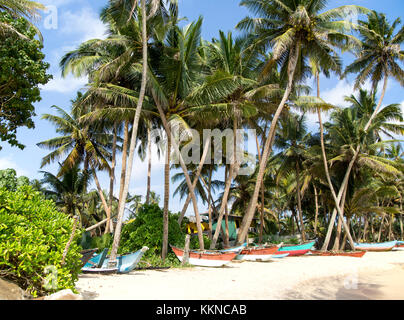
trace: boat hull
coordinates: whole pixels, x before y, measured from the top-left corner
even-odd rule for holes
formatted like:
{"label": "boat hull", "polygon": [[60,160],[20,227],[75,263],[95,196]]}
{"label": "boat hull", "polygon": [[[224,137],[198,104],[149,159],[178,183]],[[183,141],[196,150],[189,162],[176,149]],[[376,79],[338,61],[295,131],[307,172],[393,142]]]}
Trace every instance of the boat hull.
{"label": "boat hull", "polygon": [[[278,253],[279,248],[275,246],[274,247],[266,248],[248,248],[243,250],[236,256],[236,260],[253,261],[268,261],[272,259],[275,253]],[[284,254],[283,252],[278,254]]]}
{"label": "boat hull", "polygon": [[[117,264],[116,268],[109,268],[108,265],[109,260],[107,257],[104,261],[101,268],[94,268],[90,266],[92,265],[86,264],[82,269],[83,272],[88,273],[128,273],[132,271],[137,265],[141,259],[143,255],[148,249],[147,247],[143,247],[142,249],[134,253],[126,255],[118,256],[117,259]],[[97,257],[93,257],[94,261],[92,262],[97,262]]]}
{"label": "boat hull", "polygon": [[392,242],[376,243],[355,243],[355,250],[367,251],[380,252],[386,251],[390,251],[396,246],[397,242],[395,241],[390,241]]}
{"label": "boat hull", "polygon": [[279,253],[288,253],[288,256],[301,256],[306,254],[311,250],[309,249],[306,249],[302,250],[294,250],[286,251],[288,250],[279,251]]}
{"label": "boat hull", "polygon": [[239,246],[225,249],[219,250],[219,251],[224,253],[233,252],[239,253],[241,251],[247,246],[247,243],[245,243]]}
{"label": "boat hull", "polygon": [[309,251],[314,255],[319,256],[340,256],[355,257],[360,258],[364,256],[366,252],[366,251],[345,252],[325,252],[313,250]]}
{"label": "boat hull", "polygon": [[[214,267],[220,267],[226,265],[232,261],[236,257],[237,253],[233,252],[224,253],[216,252],[205,253],[194,251],[190,251],[188,263],[195,266]],[[177,257],[182,263],[185,250],[178,248],[171,246],[173,251]]]}

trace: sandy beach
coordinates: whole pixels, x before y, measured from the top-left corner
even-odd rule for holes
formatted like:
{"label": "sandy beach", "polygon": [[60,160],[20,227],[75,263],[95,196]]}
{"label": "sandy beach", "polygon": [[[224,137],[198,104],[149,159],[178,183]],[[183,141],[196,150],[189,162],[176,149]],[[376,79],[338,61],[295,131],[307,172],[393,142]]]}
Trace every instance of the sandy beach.
{"label": "sandy beach", "polygon": [[115,275],[104,275],[82,274],[75,286],[85,299],[122,300],[221,300],[229,299],[244,300],[279,299],[404,299],[404,251],[393,251],[391,252],[367,252],[363,258],[341,257],[328,257],[312,256],[290,257],[269,262],[233,262],[222,268],[211,268],[199,267],[180,269],[156,270],[135,270],[129,274]]}

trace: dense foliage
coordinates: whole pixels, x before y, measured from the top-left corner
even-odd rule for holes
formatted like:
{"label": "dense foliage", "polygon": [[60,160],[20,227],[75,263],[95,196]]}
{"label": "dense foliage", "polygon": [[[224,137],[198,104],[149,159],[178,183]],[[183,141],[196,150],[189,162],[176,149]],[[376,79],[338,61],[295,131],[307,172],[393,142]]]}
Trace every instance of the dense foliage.
{"label": "dense foliage", "polygon": [[[19,186],[15,192],[0,188],[0,277],[13,281],[34,296],[69,288],[74,290],[74,285],[80,271],[80,248],[74,240],[68,251],[64,265],[61,264],[64,250],[72,231],[73,221],[70,217],[58,211],[53,201],[46,200],[40,192],[36,191],[30,186]],[[76,237],[80,236],[78,231]]]}
{"label": "dense foliage", "polygon": [[10,191],[16,191],[17,187],[30,184],[30,182],[28,178],[24,176],[17,177],[16,171],[13,169],[8,169],[4,170],[0,170],[0,188],[4,188]]}
{"label": "dense foliage", "polygon": [[17,139],[16,135],[18,127],[34,128],[34,123],[31,117],[35,116],[35,112],[33,103],[40,101],[40,92],[39,85],[43,85],[47,83],[51,77],[46,71],[50,65],[43,61],[45,55],[40,51],[43,47],[42,43],[35,38],[37,31],[25,18],[13,18],[10,14],[0,11],[0,24],[10,26],[19,33],[11,33],[13,34],[0,32],[0,139],[22,149],[24,147]]}

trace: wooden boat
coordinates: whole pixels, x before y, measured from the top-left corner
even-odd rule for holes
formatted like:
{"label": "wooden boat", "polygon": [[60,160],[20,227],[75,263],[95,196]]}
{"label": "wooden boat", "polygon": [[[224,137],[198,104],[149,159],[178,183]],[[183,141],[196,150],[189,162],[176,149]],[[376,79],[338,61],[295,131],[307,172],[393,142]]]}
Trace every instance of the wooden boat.
{"label": "wooden boat", "polygon": [[[114,268],[108,268],[109,259],[105,257],[101,263],[102,256],[98,261],[97,265],[93,267],[94,266],[90,263],[90,267],[86,264],[82,269],[83,272],[94,273],[128,273],[132,271],[137,265],[141,259],[143,255],[148,249],[148,247],[143,247],[142,249],[136,252],[130,254],[119,256],[117,258],[117,266]],[[92,259],[98,258],[97,256]]]}
{"label": "wooden boat", "polygon": [[404,248],[404,241],[397,241],[396,246],[398,248]]}
{"label": "wooden boat", "polygon": [[226,253],[230,252],[234,252],[238,253],[246,247],[247,247],[247,243],[246,242],[242,244],[242,245],[234,247],[218,250],[221,252]]}
{"label": "wooden boat", "polygon": [[95,249],[82,250],[81,253],[82,257],[80,259],[82,263],[82,267],[93,257],[95,253],[98,249],[99,248],[93,248]]}
{"label": "wooden boat", "polygon": [[398,241],[389,241],[391,242],[375,243],[354,243],[355,247],[356,250],[367,251],[373,251],[377,252],[384,251],[390,251],[396,246],[397,242]]}
{"label": "wooden boat", "polygon": [[[237,256],[237,252],[230,252],[224,253],[217,251],[189,251],[189,264],[197,266],[216,267],[220,267],[225,265],[229,263]],[[171,246],[172,250],[180,261],[182,262],[184,254],[184,250],[173,246]]]}
{"label": "wooden boat", "polygon": [[289,256],[298,256],[303,255],[309,252],[313,247],[315,243],[315,241],[312,242],[300,245],[289,245],[283,246],[279,249],[279,253],[289,253]]}
{"label": "wooden boat", "polygon": [[347,252],[342,251],[338,252],[339,251],[327,251],[325,252],[317,250],[310,250],[310,253],[317,256],[339,256],[356,257],[360,258],[364,256],[366,252],[367,251],[350,251],[352,252],[345,251]]}
{"label": "wooden boat", "polygon": [[243,249],[236,257],[236,260],[257,261],[268,261],[273,258],[273,257],[275,253],[280,254],[282,254],[278,252],[279,248],[278,246],[266,247],[262,247],[256,246],[258,247],[252,247]]}

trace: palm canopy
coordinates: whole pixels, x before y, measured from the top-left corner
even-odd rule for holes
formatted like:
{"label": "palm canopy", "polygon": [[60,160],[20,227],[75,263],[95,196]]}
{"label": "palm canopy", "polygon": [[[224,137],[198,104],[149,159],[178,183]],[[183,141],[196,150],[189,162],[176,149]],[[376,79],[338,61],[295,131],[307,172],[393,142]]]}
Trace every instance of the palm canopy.
{"label": "palm canopy", "polygon": [[[44,157],[41,163],[41,168],[60,158],[66,157],[63,161],[58,176],[62,175],[70,169],[80,163],[84,163],[86,170],[89,164],[94,169],[105,169],[109,170],[109,166],[108,161],[110,157],[110,149],[112,142],[112,135],[102,130],[99,124],[84,124],[78,120],[83,114],[89,111],[89,107],[73,108],[72,115],[57,106],[53,106],[59,115],[45,114],[41,117],[51,122],[57,127],[56,132],[62,135],[36,144],[40,147],[54,150]],[[81,95],[79,95],[77,100],[73,103],[80,101]]]}
{"label": "palm canopy", "polygon": [[355,84],[356,89],[360,88],[367,80],[371,81],[373,91],[376,91],[378,83],[384,77],[391,77],[397,80],[403,87],[404,83],[404,72],[398,63],[404,61],[404,52],[400,47],[404,40],[404,26],[394,35],[395,28],[401,23],[401,19],[397,18],[391,25],[385,15],[372,11],[367,14],[367,21],[359,21],[359,26],[358,30],[361,38],[360,50],[358,51],[357,58],[353,63],[347,66],[344,74],[353,73],[358,73]]}
{"label": "palm canopy", "polygon": [[338,71],[341,65],[340,60],[334,48],[348,49],[354,47],[359,41],[348,33],[355,27],[345,19],[348,10],[354,10],[359,13],[369,12],[369,10],[360,6],[348,5],[321,12],[326,6],[328,1],[322,0],[243,0],[240,5],[247,7],[253,13],[258,16],[257,18],[247,17],[238,23],[237,28],[247,31],[251,31],[256,37],[255,45],[264,51],[271,47],[273,51],[273,57],[268,62],[263,74],[267,74],[276,61],[280,65],[285,65],[284,62],[288,60],[291,50],[296,46],[300,46],[301,55],[297,64],[295,79],[303,79],[310,74],[310,70],[307,66],[306,58],[317,61],[323,69]]}

